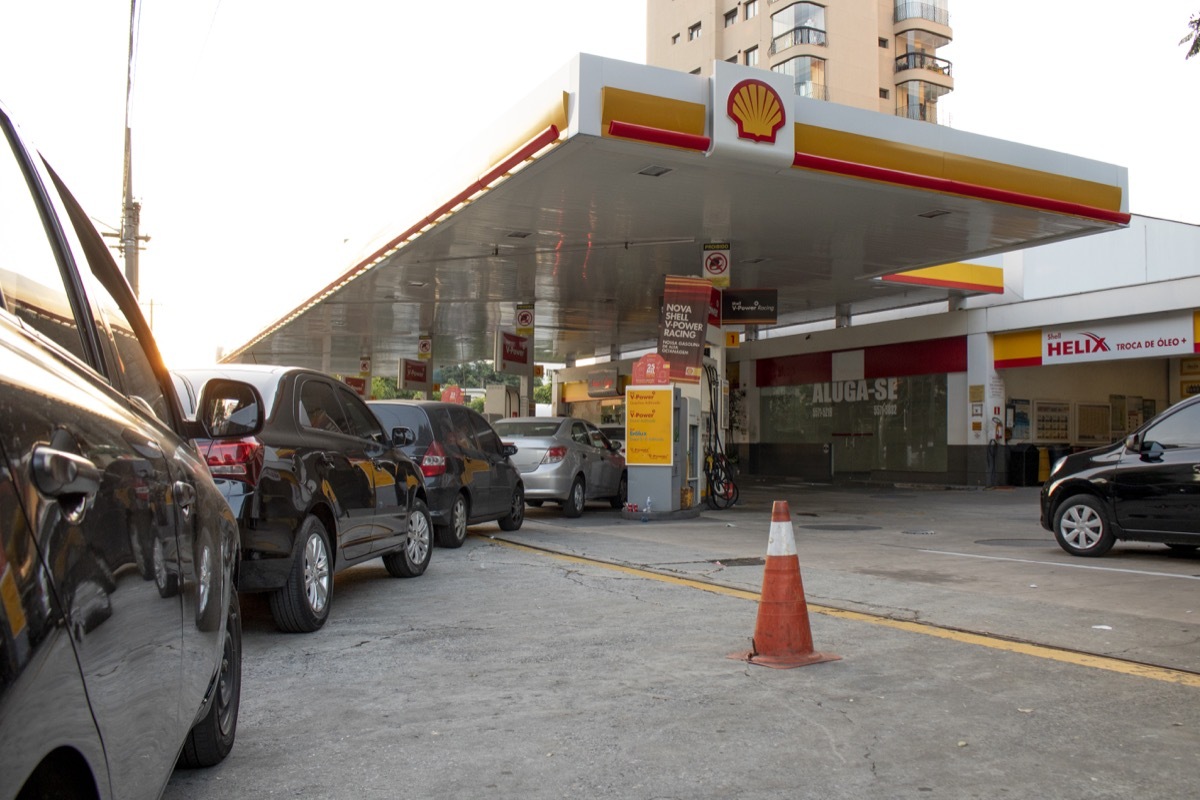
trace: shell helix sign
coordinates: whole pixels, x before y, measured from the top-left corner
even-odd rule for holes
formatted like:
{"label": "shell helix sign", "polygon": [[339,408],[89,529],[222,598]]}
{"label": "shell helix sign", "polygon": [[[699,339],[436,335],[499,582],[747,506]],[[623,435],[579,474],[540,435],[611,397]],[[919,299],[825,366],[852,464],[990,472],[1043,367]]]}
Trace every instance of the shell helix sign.
{"label": "shell helix sign", "polygon": [[793,82],[790,76],[724,62],[716,62],[713,82],[713,141],[709,157],[719,159],[723,156],[752,159],[777,168],[790,168],[794,157],[794,120],[791,113],[795,101]]}

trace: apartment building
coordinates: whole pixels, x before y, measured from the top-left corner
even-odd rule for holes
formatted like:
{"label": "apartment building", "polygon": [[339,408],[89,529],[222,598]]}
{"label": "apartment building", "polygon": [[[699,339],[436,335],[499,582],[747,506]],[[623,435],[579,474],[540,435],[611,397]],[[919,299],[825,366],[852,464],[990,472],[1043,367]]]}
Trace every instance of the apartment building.
{"label": "apartment building", "polygon": [[939,99],[953,90],[952,64],[936,54],[952,40],[947,0],[912,2],[905,0],[829,0],[825,3],[776,0],[647,0],[647,64],[711,77],[715,60],[737,63],[791,75],[797,95],[937,123]]}

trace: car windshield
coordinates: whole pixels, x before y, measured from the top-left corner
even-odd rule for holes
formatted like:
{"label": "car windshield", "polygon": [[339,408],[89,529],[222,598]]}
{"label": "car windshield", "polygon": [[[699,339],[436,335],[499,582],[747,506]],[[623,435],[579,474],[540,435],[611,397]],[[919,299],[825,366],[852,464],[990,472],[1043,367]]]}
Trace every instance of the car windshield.
{"label": "car windshield", "polygon": [[496,432],[502,436],[518,436],[541,437],[553,436],[559,429],[561,422],[557,420],[499,420],[494,425]]}

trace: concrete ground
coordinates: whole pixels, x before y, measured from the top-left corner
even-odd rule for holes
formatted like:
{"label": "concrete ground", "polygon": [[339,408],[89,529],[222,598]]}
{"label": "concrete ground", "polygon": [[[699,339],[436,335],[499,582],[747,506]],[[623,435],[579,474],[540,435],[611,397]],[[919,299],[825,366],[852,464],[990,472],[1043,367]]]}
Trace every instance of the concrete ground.
{"label": "concrete ground", "polygon": [[[1122,542],[1105,559],[1073,559],[1038,525],[1037,490],[854,489],[746,483],[739,506],[688,520],[637,522],[597,504],[570,521],[556,507],[532,508],[521,531],[503,534],[495,525],[479,525],[461,550],[436,550],[428,572],[419,579],[394,580],[375,561],[338,574],[329,624],[314,635],[276,633],[262,597],[245,597],[244,681],[238,739],[230,758],[213,770],[177,771],[164,797],[447,798],[1184,798],[1200,794],[1200,655],[1196,622],[1200,558]],[[749,648],[757,617],[764,558],[773,500],[788,501],[815,649],[840,654],[842,660],[789,670],[773,670],[726,657]]]}

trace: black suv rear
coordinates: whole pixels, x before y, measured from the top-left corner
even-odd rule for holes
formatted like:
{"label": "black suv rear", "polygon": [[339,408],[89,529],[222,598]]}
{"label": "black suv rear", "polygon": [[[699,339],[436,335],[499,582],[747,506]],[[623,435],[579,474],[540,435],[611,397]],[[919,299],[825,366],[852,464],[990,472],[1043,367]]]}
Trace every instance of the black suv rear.
{"label": "black suv rear", "polygon": [[520,529],[524,516],[524,488],[518,471],[508,458],[517,448],[502,443],[497,433],[482,415],[462,405],[431,401],[381,400],[367,403],[383,425],[398,441],[409,432],[415,440],[402,448],[419,466],[424,476],[438,545],[453,548],[462,546],[468,525],[496,519],[503,531]]}

